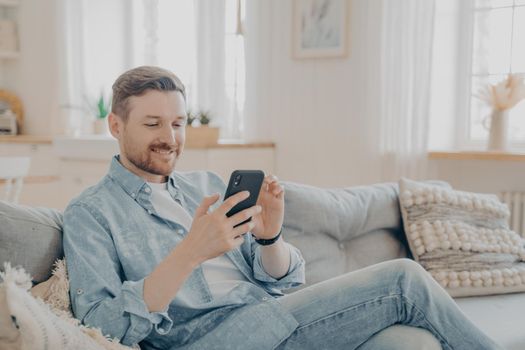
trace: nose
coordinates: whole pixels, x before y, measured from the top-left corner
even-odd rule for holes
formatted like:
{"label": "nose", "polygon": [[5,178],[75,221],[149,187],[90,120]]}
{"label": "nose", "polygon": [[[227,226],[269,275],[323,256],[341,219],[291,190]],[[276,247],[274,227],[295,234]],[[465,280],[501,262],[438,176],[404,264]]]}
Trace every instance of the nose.
{"label": "nose", "polygon": [[175,130],[170,126],[172,125],[168,125],[162,128],[162,134],[160,138],[161,141],[170,145],[174,145],[176,143]]}

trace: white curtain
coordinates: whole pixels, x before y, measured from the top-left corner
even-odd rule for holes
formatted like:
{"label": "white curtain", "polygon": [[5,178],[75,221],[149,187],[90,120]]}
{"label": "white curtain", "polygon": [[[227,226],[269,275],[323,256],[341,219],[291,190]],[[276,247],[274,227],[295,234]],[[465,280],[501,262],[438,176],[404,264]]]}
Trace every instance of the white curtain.
{"label": "white curtain", "polygon": [[418,179],[426,177],[427,161],[427,146],[429,131],[429,113],[431,65],[434,19],[434,0],[383,0],[383,17],[381,61],[381,89],[379,103],[381,107],[380,118],[381,131],[382,181],[396,181],[402,176]]}
{"label": "white curtain", "polygon": [[62,68],[60,72],[60,111],[61,115],[60,120],[63,126],[58,132],[70,135],[78,135],[83,127],[83,121],[85,117],[83,94],[85,90],[84,69],[84,48],[82,40],[77,40],[84,37],[84,32],[83,19],[81,15],[83,11],[83,1],[74,1],[60,0],[57,7],[58,11],[57,35],[58,35],[60,65]]}
{"label": "white curtain", "polygon": [[225,42],[224,38],[225,24],[225,0],[219,0],[211,1],[207,0],[195,0],[196,9],[195,13],[196,41],[197,45],[196,86],[196,94],[198,97],[200,109],[210,112],[216,121],[220,121],[220,126],[223,127],[225,121],[219,116],[224,116],[227,108],[225,90]]}

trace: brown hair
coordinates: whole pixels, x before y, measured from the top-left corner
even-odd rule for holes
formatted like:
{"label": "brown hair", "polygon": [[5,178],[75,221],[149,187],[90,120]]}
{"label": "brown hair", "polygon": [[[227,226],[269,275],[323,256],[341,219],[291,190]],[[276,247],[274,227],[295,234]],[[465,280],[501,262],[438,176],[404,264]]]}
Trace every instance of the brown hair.
{"label": "brown hair", "polygon": [[125,121],[127,120],[129,113],[128,101],[131,96],[140,96],[149,90],[166,91],[177,91],[181,93],[186,100],[185,88],[180,79],[173,73],[163,68],[152,66],[141,66],[127,71],[118,77],[112,87],[113,92],[112,103],[112,107],[111,111],[115,114],[119,116]]}

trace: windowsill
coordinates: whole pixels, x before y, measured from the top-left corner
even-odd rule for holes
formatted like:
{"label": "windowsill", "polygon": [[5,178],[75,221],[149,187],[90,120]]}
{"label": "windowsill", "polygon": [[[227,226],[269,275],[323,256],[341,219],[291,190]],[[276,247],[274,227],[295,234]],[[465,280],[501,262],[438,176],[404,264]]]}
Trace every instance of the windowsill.
{"label": "windowsill", "polygon": [[[50,136],[24,135],[0,135],[0,143],[40,144],[51,144],[56,140],[71,140],[80,142],[84,141],[91,142],[99,142],[103,143],[107,142],[112,143],[116,143],[115,139],[109,136],[101,135],[85,135],[77,137],[58,136],[54,137]],[[185,149],[220,148],[274,148],[275,144],[272,142],[247,142],[236,140],[221,139],[218,144],[204,147],[196,147],[186,146]]]}
{"label": "windowsill", "polygon": [[49,136],[24,135],[0,135],[0,143],[18,143],[25,144],[23,143],[34,144],[52,144],[53,140],[53,137]]}
{"label": "windowsill", "polygon": [[515,152],[503,152],[481,151],[429,151],[428,154],[428,159],[433,160],[481,160],[502,161],[506,161],[525,162],[525,153]]}
{"label": "windowsill", "polygon": [[[110,136],[102,135],[84,135],[86,136],[74,137],[61,136],[53,138],[53,145],[55,152],[60,158],[78,160],[97,160],[106,161],[119,152],[119,148],[117,140]],[[254,148],[273,148],[276,146],[271,142],[242,142],[238,141],[218,140],[220,144],[202,147],[185,147],[185,151],[194,149],[198,150],[227,149],[235,148],[239,149]]]}

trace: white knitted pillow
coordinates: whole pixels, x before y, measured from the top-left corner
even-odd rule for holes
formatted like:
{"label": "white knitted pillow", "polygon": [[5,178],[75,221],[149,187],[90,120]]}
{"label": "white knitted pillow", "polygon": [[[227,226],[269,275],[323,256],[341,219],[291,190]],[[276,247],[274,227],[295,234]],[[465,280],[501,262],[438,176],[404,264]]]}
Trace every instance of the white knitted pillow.
{"label": "white knitted pillow", "polygon": [[13,268],[6,262],[5,271],[0,274],[3,280],[1,287],[5,289],[6,295],[7,308],[10,312],[11,318],[20,332],[21,338],[21,350],[57,349],[55,350],[70,349],[103,350],[103,348],[88,336],[82,333],[80,329],[55,315],[43,302],[32,297],[27,290],[31,285],[30,278],[22,268],[17,269]]}
{"label": "white knitted pillow", "polygon": [[99,329],[88,328],[80,324],[78,320],[72,317],[69,300],[67,275],[65,261],[59,259],[55,264],[53,275],[47,282],[43,282],[40,288],[34,287],[31,292],[43,298],[35,298],[27,291],[31,285],[31,277],[21,268],[11,268],[7,262],[4,267],[5,271],[0,273],[0,277],[4,281],[0,285],[0,292],[5,291],[5,308],[18,329],[21,342],[18,349],[22,350],[45,349],[61,350],[70,349],[122,350],[131,349],[122,345],[114,340],[110,340],[103,336]]}
{"label": "white knitted pillow", "polygon": [[508,228],[509,210],[495,195],[464,192],[401,178],[400,185],[400,204],[405,232],[410,249],[415,259],[454,297],[518,292],[525,291],[525,240]]}

